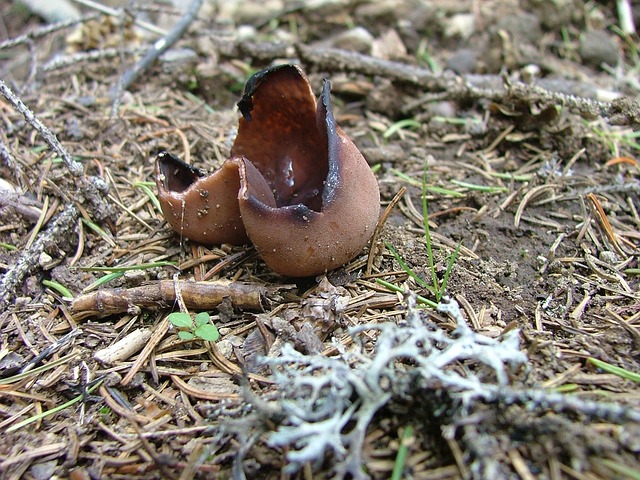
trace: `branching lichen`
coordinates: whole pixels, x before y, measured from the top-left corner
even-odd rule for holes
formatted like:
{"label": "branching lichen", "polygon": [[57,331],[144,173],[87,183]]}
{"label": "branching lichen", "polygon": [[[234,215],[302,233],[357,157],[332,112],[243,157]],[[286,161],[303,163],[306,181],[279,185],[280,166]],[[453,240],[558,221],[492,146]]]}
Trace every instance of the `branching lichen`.
{"label": "branching lichen", "polygon": [[[334,478],[368,479],[362,455],[367,430],[382,407],[406,401],[430,410],[428,415],[441,421],[443,437],[460,440],[471,475],[475,478],[509,475],[509,470],[495,455],[495,446],[488,443],[490,428],[478,423],[487,416],[477,415],[475,422],[468,420],[482,409],[493,408],[495,416],[511,405],[519,405],[530,411],[559,413],[569,411],[591,418],[622,422],[640,420],[640,412],[626,407],[587,401],[578,398],[536,389],[518,389],[510,386],[510,375],[516,368],[527,365],[527,356],[520,350],[518,330],[512,330],[496,338],[490,338],[473,331],[465,321],[456,302],[449,300],[439,305],[439,310],[455,320],[457,327],[450,333],[429,320],[428,312],[417,308],[413,296],[408,294],[406,319],[400,324],[392,323],[359,326],[349,330],[355,341],[355,347],[348,350],[342,345],[335,345],[339,352],[337,356],[305,355],[286,344],[278,358],[263,358],[264,363],[271,367],[278,395],[268,399],[246,397],[254,406],[253,418],[268,417],[277,426],[270,431],[264,422],[258,422],[269,446],[286,450],[286,473],[296,472],[306,464],[318,467],[325,462],[331,463]],[[372,353],[360,341],[366,332],[378,331]],[[255,422],[244,422],[244,428],[258,428]]]}
{"label": "branching lichen", "polygon": [[[450,334],[429,321],[426,312],[415,307],[413,297],[409,296],[406,322],[401,325],[390,323],[361,326],[351,329],[350,333],[356,340],[363,331],[378,330],[374,355],[367,354],[362,346],[351,351],[339,347],[340,355],[335,357],[306,356],[297,352],[291,347],[284,348],[280,357],[264,359],[273,368],[275,381],[281,395],[280,406],[287,419],[267,439],[272,446],[288,447],[287,459],[289,463],[287,470],[296,472],[306,461],[317,465],[331,454],[335,477],[367,478],[363,469],[361,454],[367,429],[377,411],[395,396],[406,396],[415,389],[417,379],[422,389],[444,389],[452,396],[459,396],[461,405],[468,406],[478,399],[484,400],[491,395],[486,387],[505,386],[508,382],[508,372],[512,367],[526,363],[526,356],[519,350],[518,331],[509,332],[499,339],[492,339],[472,331],[463,319],[455,302],[441,304],[441,309],[451,315],[457,322],[457,328]],[[485,375],[448,368],[459,361],[474,361],[488,366],[493,375]]]}

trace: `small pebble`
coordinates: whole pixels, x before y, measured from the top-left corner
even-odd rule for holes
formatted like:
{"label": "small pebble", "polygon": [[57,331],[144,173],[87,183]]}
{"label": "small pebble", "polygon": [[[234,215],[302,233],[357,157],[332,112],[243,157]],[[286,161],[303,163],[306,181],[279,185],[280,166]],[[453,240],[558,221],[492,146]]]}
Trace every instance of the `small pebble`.
{"label": "small pebble", "polygon": [[52,257],[45,252],[41,252],[38,258],[38,263],[42,268],[46,268],[51,265],[52,261],[53,261]]}
{"label": "small pebble", "polygon": [[604,31],[600,30],[592,30],[583,34],[580,40],[578,51],[584,63],[593,66],[599,67],[604,63],[614,67],[618,62],[618,47],[614,39]]}
{"label": "small pebble", "polygon": [[362,27],[357,27],[340,33],[321,43],[327,44],[331,47],[336,48],[363,53],[370,53],[374,39],[374,38],[369,31]]}
{"label": "small pebble", "polygon": [[448,57],[446,62],[448,68],[459,74],[463,74],[470,73],[475,71],[478,59],[478,52],[471,49],[460,49]]}
{"label": "small pebble", "polygon": [[398,144],[390,144],[388,145],[383,145],[375,147],[366,147],[360,149],[367,162],[371,165],[384,162],[398,163],[407,157],[404,151]]}
{"label": "small pebble", "polygon": [[397,60],[405,58],[407,55],[407,50],[402,40],[396,30],[392,29],[389,29],[373,42],[372,49],[372,56],[388,60]]}
{"label": "small pebble", "polygon": [[460,13],[452,16],[444,21],[444,33],[446,37],[456,37],[464,39],[468,38],[476,31],[475,22],[475,15],[471,13]]}

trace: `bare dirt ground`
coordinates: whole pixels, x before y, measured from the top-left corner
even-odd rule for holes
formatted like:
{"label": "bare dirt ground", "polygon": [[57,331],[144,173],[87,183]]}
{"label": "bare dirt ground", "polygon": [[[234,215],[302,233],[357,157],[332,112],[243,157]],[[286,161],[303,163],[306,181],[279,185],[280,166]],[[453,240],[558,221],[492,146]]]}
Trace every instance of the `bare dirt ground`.
{"label": "bare dirt ground", "polygon": [[[0,78],[12,92],[0,96],[0,272],[0,432],[0,475],[4,478],[526,478],[640,478],[640,295],[638,288],[640,235],[639,126],[640,59],[638,35],[625,33],[614,2],[584,2],[576,0],[384,1],[376,2],[228,2],[206,3],[174,46],[127,87],[117,91],[124,74],[183,13],[159,2],[112,17],[88,10],[79,24],[43,32],[47,24],[16,4],[0,5]],[[235,106],[251,73],[276,63],[296,63],[307,72],[315,92],[330,77],[337,121],[365,155],[379,181],[383,209],[406,186],[370,247],[344,267],[317,278],[291,279],[272,273],[250,246],[202,246],[181,238],[169,228],[154,203],[153,165],[156,154],[165,149],[210,172],[227,159],[240,117]],[[105,289],[143,287],[177,280],[219,284],[229,298],[233,285],[250,285],[237,299],[218,302],[213,295],[184,292],[189,311],[208,310],[221,335],[219,341],[181,340],[165,316],[178,305],[170,295],[104,317],[73,306],[62,286],[74,297]],[[463,316],[414,303],[416,294],[435,302],[435,294],[407,274],[391,251],[391,246],[419,279],[433,282],[423,227],[422,188],[427,194],[435,273],[442,282],[451,254],[460,246],[445,289]],[[52,152],[51,142],[20,109],[18,97],[59,140],[64,151]],[[133,337],[141,339],[134,350],[105,360],[106,347]],[[134,19],[156,26],[161,32],[142,29]]]}

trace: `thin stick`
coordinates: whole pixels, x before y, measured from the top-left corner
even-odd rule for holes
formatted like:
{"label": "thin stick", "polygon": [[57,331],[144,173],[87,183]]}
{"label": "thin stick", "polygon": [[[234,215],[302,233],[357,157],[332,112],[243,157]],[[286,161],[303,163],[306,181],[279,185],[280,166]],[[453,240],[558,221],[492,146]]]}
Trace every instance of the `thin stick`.
{"label": "thin stick", "polygon": [[125,72],[112,95],[115,101],[120,98],[120,93],[125,90],[145,71],[168,49],[183,35],[196,16],[202,4],[202,0],[192,0],[192,1],[185,13],[170,31],[164,36],[153,44],[152,48],[130,69]]}
{"label": "thin stick", "polygon": [[73,205],[69,205],[60,213],[43,234],[39,235],[36,240],[30,248],[24,250],[21,256],[16,262],[4,275],[0,280],[0,310],[8,305],[11,299],[16,295],[18,288],[22,286],[24,280],[38,265],[38,258],[41,253],[51,247],[59,244],[59,238],[65,238],[72,232],[75,227],[78,216],[78,209]]}
{"label": "thin stick", "polygon": [[[464,77],[450,74],[440,75],[423,68],[399,62],[384,60],[358,53],[335,48],[320,48],[299,44],[296,49],[302,61],[323,69],[351,71],[372,75],[379,75],[395,81],[419,86],[430,92],[445,91],[450,98],[483,98],[496,101],[503,101],[505,97],[517,100],[524,100],[529,103],[540,102],[558,104],[577,110],[583,115],[592,118],[599,115],[608,116],[621,113],[615,111],[620,106],[563,93],[550,91],[536,85],[531,85],[520,82],[513,82],[503,79],[503,89],[485,88],[474,85],[478,77],[470,76]],[[637,114],[632,108],[622,115],[632,122]]]}
{"label": "thin stick", "polygon": [[152,352],[168,331],[170,324],[168,317],[165,317],[157,326],[147,343],[127,374],[121,381],[121,385],[125,386],[130,383],[137,372],[142,368],[143,364],[148,358]]}
{"label": "thin stick", "polygon": [[80,18],[63,21],[42,27],[31,31],[27,33],[4,41],[0,43],[0,50],[10,48],[22,44],[28,43],[32,40],[42,37],[54,32],[82,23],[92,20],[98,17],[100,15],[94,13]]}
{"label": "thin stick", "polygon": [[72,158],[62,146],[56,137],[34,114],[13,92],[0,78],[0,92],[18,112],[22,114],[27,122],[40,134],[49,146],[65,164],[74,177],[81,177],[83,174],[83,166]]}
{"label": "thin stick", "polygon": [[[104,289],[79,296],[73,301],[71,309],[77,319],[92,316],[100,317],[129,311],[138,308],[161,308],[174,306],[177,300],[176,295],[176,283],[172,280],[164,280],[128,289]],[[224,299],[228,299],[234,307],[256,311],[263,311],[269,299],[275,292],[269,292],[265,286],[236,282],[193,282],[179,281],[179,291],[182,296],[186,309],[203,310],[209,310],[221,304]]]}
{"label": "thin stick", "polygon": [[3,162],[13,173],[16,180],[21,188],[25,191],[25,183],[24,181],[25,177],[22,169],[19,163],[15,159],[2,140],[0,138],[0,158]]}
{"label": "thin stick", "polygon": [[[74,2],[87,7],[95,10],[107,15],[115,17],[119,17],[122,12],[99,3],[95,2],[91,0],[73,0]],[[138,26],[144,29],[157,34],[162,35],[166,35],[166,31],[152,24],[142,20],[138,19],[134,19],[134,23]]]}

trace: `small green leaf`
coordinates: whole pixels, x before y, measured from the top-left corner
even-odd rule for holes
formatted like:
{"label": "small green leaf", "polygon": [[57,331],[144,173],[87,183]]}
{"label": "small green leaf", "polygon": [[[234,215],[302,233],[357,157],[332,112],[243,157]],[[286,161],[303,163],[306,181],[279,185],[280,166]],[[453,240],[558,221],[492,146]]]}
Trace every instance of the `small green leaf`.
{"label": "small green leaf", "polygon": [[210,319],[208,312],[199,312],[195,317],[195,323],[197,327],[202,326],[208,324]]}
{"label": "small green leaf", "polygon": [[180,328],[192,328],[193,324],[191,318],[188,313],[178,312],[172,312],[167,318],[175,327]]}
{"label": "small green leaf", "polygon": [[206,324],[198,327],[194,330],[195,335],[204,340],[213,342],[217,341],[219,337],[219,333],[217,327],[212,324]]}
{"label": "small green leaf", "polygon": [[195,336],[193,333],[187,331],[179,331],[178,333],[178,337],[182,340],[192,340],[196,337]]}

